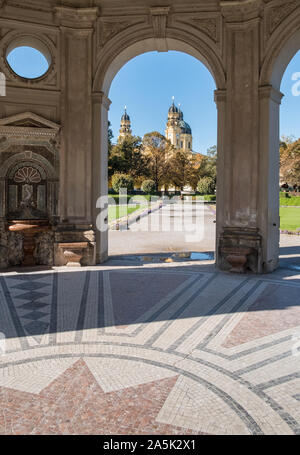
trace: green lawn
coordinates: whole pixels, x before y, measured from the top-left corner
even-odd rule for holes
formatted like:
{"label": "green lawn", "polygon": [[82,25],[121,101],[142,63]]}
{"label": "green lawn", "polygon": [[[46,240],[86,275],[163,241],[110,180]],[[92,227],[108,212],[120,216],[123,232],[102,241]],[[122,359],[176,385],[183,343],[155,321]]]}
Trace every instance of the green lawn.
{"label": "green lawn", "polygon": [[[159,196],[153,195],[127,195],[125,200],[126,202],[124,203],[134,202],[145,201],[145,200],[154,202],[159,199]],[[114,199],[117,205],[119,202],[119,195],[117,194],[108,194],[109,197]]]}
{"label": "green lawn", "polygon": [[300,228],[300,207],[281,207],[280,210],[280,229],[283,230],[295,231]]}
{"label": "green lawn", "polygon": [[110,222],[128,215],[140,209],[146,208],[148,206],[137,204],[134,206],[129,206],[125,205],[125,206],[120,205],[112,206],[114,205],[109,206],[108,211],[108,221]]}
{"label": "green lawn", "polygon": [[288,193],[281,192],[280,195],[280,206],[300,206],[300,197],[298,196],[292,196]]}

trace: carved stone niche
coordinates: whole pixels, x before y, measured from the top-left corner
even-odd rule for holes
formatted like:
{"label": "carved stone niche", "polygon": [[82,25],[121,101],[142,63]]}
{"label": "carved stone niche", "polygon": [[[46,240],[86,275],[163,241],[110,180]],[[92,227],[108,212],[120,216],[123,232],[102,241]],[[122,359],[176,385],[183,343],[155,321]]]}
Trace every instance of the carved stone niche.
{"label": "carved stone niche", "polygon": [[[52,223],[56,216],[58,177],[57,157],[58,153],[53,144],[58,141],[60,126],[31,112],[27,112],[0,119],[0,137],[6,138],[0,149],[0,168],[1,200],[0,215],[2,220],[0,232],[0,268],[19,265],[54,265],[53,249],[54,245],[54,236]],[[49,153],[54,155],[49,162]]]}
{"label": "carved stone niche", "polygon": [[261,237],[256,228],[249,228],[225,227],[223,232],[219,239],[218,245],[219,259],[219,266],[222,270],[226,270],[235,273],[247,273],[245,272],[261,273],[262,262],[261,251]]}

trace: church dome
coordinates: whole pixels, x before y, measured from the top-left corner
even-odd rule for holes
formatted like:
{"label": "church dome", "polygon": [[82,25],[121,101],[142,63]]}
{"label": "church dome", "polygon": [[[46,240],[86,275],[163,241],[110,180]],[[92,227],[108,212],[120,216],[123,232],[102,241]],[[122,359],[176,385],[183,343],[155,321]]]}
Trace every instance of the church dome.
{"label": "church dome", "polygon": [[183,134],[189,134],[191,135],[192,133],[191,128],[188,123],[187,123],[183,120],[182,119],[179,123],[179,126],[181,130],[182,135]]}
{"label": "church dome", "polygon": [[176,107],[174,103],[173,103],[169,109],[169,111],[167,112],[172,113],[178,113],[179,111],[177,107]]}
{"label": "church dome", "polygon": [[123,122],[126,121],[130,121],[130,118],[126,111],[125,112],[121,118],[122,123]]}

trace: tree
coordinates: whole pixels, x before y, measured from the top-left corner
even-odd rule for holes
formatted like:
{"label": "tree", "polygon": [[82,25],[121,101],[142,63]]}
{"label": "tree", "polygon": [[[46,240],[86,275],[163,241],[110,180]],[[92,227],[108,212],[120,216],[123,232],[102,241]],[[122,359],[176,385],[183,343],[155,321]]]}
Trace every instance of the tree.
{"label": "tree", "polygon": [[169,182],[182,191],[186,185],[191,185],[194,189],[197,184],[198,180],[198,171],[195,160],[193,155],[190,151],[179,149],[181,150],[174,150],[174,151],[169,161]]}
{"label": "tree", "polygon": [[129,192],[133,190],[133,179],[130,175],[119,173],[115,173],[112,177],[112,186],[115,192],[119,193],[120,189],[125,189]]}
{"label": "tree", "polygon": [[143,154],[147,160],[147,167],[148,175],[155,183],[155,190],[158,191],[161,185],[167,182],[168,178],[169,168],[169,157],[173,150],[173,148],[169,140],[167,140],[164,136],[157,132],[153,132],[145,134],[143,141]]}
{"label": "tree", "polygon": [[155,191],[155,182],[153,180],[147,179],[149,180],[144,180],[141,187],[142,191],[146,194],[153,194]]}
{"label": "tree", "polygon": [[214,194],[216,185],[215,182],[214,178],[207,176],[205,177],[203,177],[199,180],[197,188],[200,194],[204,195],[205,194]]}
{"label": "tree", "polygon": [[109,158],[108,169],[109,167],[109,177],[115,173],[122,173],[129,174],[134,179],[138,178],[147,174],[147,161],[145,157],[142,152],[141,138],[139,137],[128,135],[119,142],[114,146],[112,148]]}
{"label": "tree", "polygon": [[282,180],[289,183],[291,187],[295,185],[300,185],[300,139],[292,142],[284,140],[281,141],[280,152],[280,172]]}
{"label": "tree", "polygon": [[199,168],[199,176],[200,178],[207,177],[211,177],[215,182],[216,184],[217,174],[217,148],[218,147],[215,146],[211,147],[207,150],[207,154],[208,155],[204,156]]}
{"label": "tree", "polygon": [[111,123],[112,122],[108,121],[108,149],[109,153],[112,147],[112,140],[114,136],[113,137],[113,132],[111,128]]}

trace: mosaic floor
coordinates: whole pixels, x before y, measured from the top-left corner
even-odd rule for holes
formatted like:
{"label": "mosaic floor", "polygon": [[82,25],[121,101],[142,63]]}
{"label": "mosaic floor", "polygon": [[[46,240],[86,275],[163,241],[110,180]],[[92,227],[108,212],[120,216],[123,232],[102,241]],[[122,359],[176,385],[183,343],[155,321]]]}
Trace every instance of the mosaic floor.
{"label": "mosaic floor", "polygon": [[279,434],[300,434],[300,272],[282,269],[270,276],[242,276],[217,273],[210,264],[200,265],[188,263],[182,264],[153,264],[130,267],[112,266],[74,270],[60,270],[0,274],[0,330],[7,338],[0,341],[0,429],[1,434]]}

